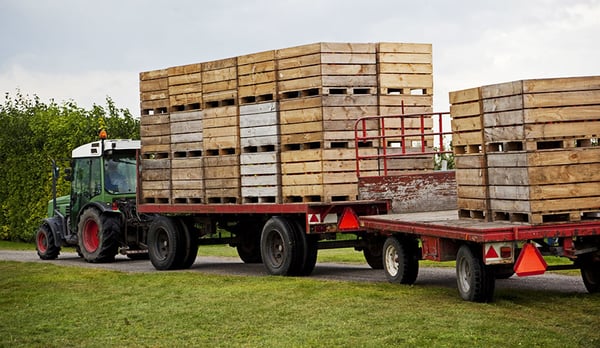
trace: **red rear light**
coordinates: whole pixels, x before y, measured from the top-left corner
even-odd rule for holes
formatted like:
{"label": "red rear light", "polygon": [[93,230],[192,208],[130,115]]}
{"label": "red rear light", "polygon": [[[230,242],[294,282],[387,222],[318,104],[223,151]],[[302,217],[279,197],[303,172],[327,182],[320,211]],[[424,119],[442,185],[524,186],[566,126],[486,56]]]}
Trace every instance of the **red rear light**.
{"label": "red rear light", "polygon": [[500,248],[500,254],[501,258],[510,258],[512,255],[512,248],[508,246],[505,246]]}
{"label": "red rear light", "polygon": [[117,201],[113,201],[112,204],[111,208],[112,208],[113,211],[118,211],[119,209]]}

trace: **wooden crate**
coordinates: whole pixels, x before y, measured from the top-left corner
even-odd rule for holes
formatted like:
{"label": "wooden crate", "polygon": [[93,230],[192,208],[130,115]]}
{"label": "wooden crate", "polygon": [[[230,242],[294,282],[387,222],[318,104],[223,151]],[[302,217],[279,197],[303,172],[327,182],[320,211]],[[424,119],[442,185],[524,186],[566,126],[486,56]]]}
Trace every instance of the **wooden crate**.
{"label": "wooden crate", "polygon": [[171,112],[191,110],[200,110],[203,102],[202,97],[202,74],[201,69],[202,65],[199,63],[168,68],[168,84],[170,108]]}
{"label": "wooden crate", "polygon": [[238,97],[240,105],[272,101],[276,100],[277,86],[277,75],[275,50],[243,55],[238,57]]}
{"label": "wooden crate", "polygon": [[[462,217],[476,217],[496,221],[517,221],[538,224],[549,222],[578,221],[600,212],[599,186],[600,150],[595,146],[600,129],[600,118],[598,113],[600,102],[600,77],[579,77],[573,78],[526,80],[485,86],[451,93],[450,97],[453,120],[453,145],[459,144],[460,150],[456,154],[459,209]],[[481,159],[475,154],[481,152]]]}
{"label": "wooden crate", "polygon": [[200,156],[194,157],[190,155],[186,157],[176,157],[171,160],[171,170],[172,202],[176,204],[200,204],[205,202],[203,158]]}
{"label": "wooden crate", "polygon": [[170,176],[171,164],[169,158],[150,158],[148,159],[142,158],[141,164],[144,169],[141,174],[140,190],[141,194],[141,201],[148,204],[160,204],[169,203],[171,200],[170,193],[171,187]]}
{"label": "wooden crate", "polygon": [[240,155],[231,155],[203,156],[204,178],[205,198],[207,203],[226,204],[237,204],[241,203],[240,184]]}
{"label": "wooden crate", "polygon": [[139,86],[140,90],[140,107],[142,115],[151,115],[167,113],[169,105],[168,76],[168,69],[161,69],[159,70],[149,71],[140,73],[140,82]]}
{"label": "wooden crate", "polygon": [[211,156],[221,154],[239,154],[239,146],[240,142],[239,135],[240,130],[239,126],[238,107],[235,105],[229,106],[209,108],[202,110],[203,129],[203,147],[205,155]]}
{"label": "wooden crate", "polygon": [[279,125],[278,102],[264,102],[255,104],[245,104],[240,106],[240,141],[242,152],[240,160],[241,168],[241,194],[243,203],[281,203],[281,175],[279,153]]}

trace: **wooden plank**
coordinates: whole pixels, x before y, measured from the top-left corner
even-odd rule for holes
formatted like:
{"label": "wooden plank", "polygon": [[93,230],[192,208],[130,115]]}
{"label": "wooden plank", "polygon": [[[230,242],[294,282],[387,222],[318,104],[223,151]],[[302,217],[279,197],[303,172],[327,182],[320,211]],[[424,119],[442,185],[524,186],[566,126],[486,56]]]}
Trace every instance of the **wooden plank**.
{"label": "wooden plank", "polygon": [[273,146],[278,147],[281,142],[279,134],[276,135],[260,137],[244,138],[240,138],[240,146],[243,148],[250,147]]}
{"label": "wooden plank", "polygon": [[276,55],[277,59],[282,59],[294,57],[303,56],[311,54],[320,53],[321,51],[321,42],[312,44],[297,46],[281,49],[276,50]]}
{"label": "wooden plank", "polygon": [[204,83],[203,81],[202,90],[207,99],[210,96],[209,93],[218,92],[227,92],[237,94],[237,79],[231,79],[233,80],[228,80],[211,83]]}
{"label": "wooden plank", "polygon": [[167,124],[170,122],[170,115],[168,114],[157,114],[155,115],[142,115],[140,119],[141,125],[144,126]]}
{"label": "wooden plank", "polygon": [[306,66],[317,65],[321,64],[321,53],[312,54],[304,55],[287,59],[277,59],[277,66],[279,71],[287,69],[296,68]]}
{"label": "wooden plank", "polygon": [[596,105],[600,104],[600,89],[596,90],[577,91],[567,92],[542,93],[532,94],[524,94],[523,96],[525,108],[556,107],[591,105]]}
{"label": "wooden plank", "polygon": [[322,103],[324,107],[333,107],[356,106],[377,106],[378,97],[374,95],[327,95],[322,97]]}
{"label": "wooden plank", "polygon": [[483,126],[487,128],[492,127],[496,127],[518,125],[523,125],[524,121],[524,110],[520,110],[506,111],[491,113],[487,113],[483,114]]}
{"label": "wooden plank", "polygon": [[328,106],[322,108],[323,120],[331,121],[336,120],[355,120],[363,116],[370,116],[378,114],[378,109],[376,105],[346,105],[342,106]]}
{"label": "wooden plank", "polygon": [[472,186],[483,186],[488,184],[485,181],[485,174],[484,169],[480,169],[474,168],[476,169],[462,169],[456,170],[456,181],[459,186],[463,185]]}
{"label": "wooden plank", "polygon": [[280,155],[281,157],[281,162],[284,163],[302,162],[309,161],[321,161],[323,157],[323,149],[304,149],[306,150],[286,151],[281,151]]}
{"label": "wooden plank", "polygon": [[237,117],[233,116],[223,116],[221,117],[208,117],[202,120],[203,125],[203,129],[207,130],[208,129],[220,128],[227,127],[238,127],[239,121]]}
{"label": "wooden plank", "polygon": [[308,185],[315,185],[317,186],[322,185],[323,179],[323,173],[304,173],[299,175],[293,174],[287,174],[282,176],[282,186]]}
{"label": "wooden plank", "polygon": [[600,182],[600,161],[595,163],[589,163],[553,166],[531,167],[529,169],[529,183],[532,185],[555,184],[562,183],[589,182]]}
{"label": "wooden plank", "polygon": [[320,122],[323,117],[321,107],[315,108],[308,108],[292,110],[284,110],[280,111],[280,123],[283,125],[299,123],[312,122]]}
{"label": "wooden plank", "polygon": [[579,137],[587,137],[592,138],[600,135],[600,118],[594,121],[572,122],[562,122],[538,124],[529,124],[524,127],[524,139],[543,139],[556,138]]}
{"label": "wooden plank", "polygon": [[485,199],[478,199],[466,198],[458,197],[457,200],[457,205],[459,210],[465,209],[466,210],[472,210],[485,211],[487,208]]}
{"label": "wooden plank", "polygon": [[155,90],[157,91],[143,92],[142,92],[140,97],[142,101],[151,101],[155,100],[168,99],[169,97],[169,91],[167,90]]}
{"label": "wooden plank", "polygon": [[430,95],[379,95],[379,103],[380,107],[385,106],[399,106],[403,105],[406,107],[431,107],[433,104],[433,97]]}
{"label": "wooden plank", "polygon": [[171,105],[172,106],[186,105],[185,106],[192,104],[197,104],[201,106],[203,102],[202,93],[198,92],[196,93],[190,93],[175,95],[170,95],[169,97],[169,101]]}
{"label": "wooden plank", "polygon": [[174,112],[170,114],[170,121],[173,122],[199,121],[201,121],[203,117],[202,111],[198,110],[194,110],[192,111],[191,111]]}
{"label": "wooden plank", "polygon": [[305,79],[309,77],[318,77],[318,81],[320,81],[321,71],[321,65],[313,65],[311,66],[304,66],[295,68],[285,69],[279,69],[277,73],[277,82],[281,84],[282,81],[301,79]]}
{"label": "wooden plank", "polygon": [[451,121],[451,128],[453,132],[481,131],[482,127],[481,117],[478,115],[471,117],[467,117],[453,118]]}
{"label": "wooden plank", "polygon": [[380,52],[403,53],[432,53],[432,44],[422,43],[404,43],[386,42],[382,42],[377,44],[377,51]]}
{"label": "wooden plank", "polygon": [[375,53],[377,48],[375,43],[351,43],[329,42],[321,42],[321,52],[346,53],[356,54],[359,53]]}
{"label": "wooden plank", "polygon": [[428,63],[378,63],[379,73],[384,74],[433,74],[433,68],[432,64]]}
{"label": "wooden plank", "polygon": [[261,137],[275,135],[279,135],[279,127],[276,125],[269,126],[257,126],[245,128],[240,128],[240,137],[242,138],[257,137]]}
{"label": "wooden plank", "polygon": [[241,187],[258,186],[274,186],[278,185],[278,175],[253,175],[251,176],[242,176],[241,181]]}
{"label": "wooden plank", "polygon": [[[172,182],[172,186],[173,190],[177,189],[178,190],[195,190],[202,189],[204,188],[204,184],[203,180],[175,180],[173,181]],[[172,194],[175,196],[175,192]]]}
{"label": "wooden plank", "polygon": [[254,63],[263,62],[272,62],[276,57],[276,50],[270,50],[266,51],[238,56],[237,61],[238,66],[246,65],[250,65]]}
{"label": "wooden plank", "polygon": [[171,161],[171,168],[175,169],[190,168],[197,169],[201,169],[203,166],[203,161],[202,157],[198,157],[196,158],[173,158]]}
{"label": "wooden plank", "polygon": [[269,82],[271,83],[266,83],[254,85],[246,86],[238,86],[238,93],[241,105],[247,102],[242,99],[248,97],[252,97],[269,96],[273,100],[276,98],[277,86],[276,82]]}
{"label": "wooden plank", "polygon": [[231,57],[233,58],[228,58],[211,61],[205,62],[202,63],[202,72],[216,70],[218,70],[237,66],[237,57]]}
{"label": "wooden plank", "polygon": [[171,122],[170,133],[171,135],[175,134],[190,133],[203,132],[203,121],[201,120],[193,121],[189,121],[179,122]]}
{"label": "wooden plank", "polygon": [[259,164],[245,164],[241,165],[241,175],[244,176],[267,175],[280,174],[280,167],[278,163],[261,163]]}
{"label": "wooden plank", "polygon": [[293,110],[313,108],[317,108],[322,106],[322,98],[319,96],[313,96],[315,97],[298,98],[294,98],[284,99],[280,98],[279,107],[280,113],[283,113],[284,111]]}
{"label": "wooden plank", "polygon": [[593,197],[577,197],[543,200],[537,200],[531,201],[531,212],[560,212],[577,210],[586,211],[586,210],[591,211],[598,212],[600,208],[599,202],[600,196]]}
{"label": "wooden plank", "polygon": [[[202,150],[203,132],[196,132],[194,133],[189,133],[175,134],[171,135],[171,143],[173,151],[178,151],[174,145],[180,143],[192,143],[190,146],[194,147],[193,143],[197,147]],[[183,148],[187,150],[191,149],[188,145]]]}
{"label": "wooden plank", "polygon": [[319,161],[304,161],[306,162],[287,163],[283,162],[281,165],[281,174],[284,175],[298,174],[311,173],[318,173],[322,172],[322,163]]}
{"label": "wooden plank", "polygon": [[485,168],[486,164],[484,155],[479,154],[469,154],[465,155],[455,155],[455,164],[457,169],[478,169]]}
{"label": "wooden plank", "polygon": [[283,136],[292,134],[317,133],[321,134],[322,139],[323,127],[323,123],[318,121],[316,122],[308,122],[288,124],[280,124],[280,134]]}
{"label": "wooden plank", "polygon": [[376,64],[376,55],[373,53],[354,53],[350,54],[346,53],[321,53],[321,64],[343,64],[345,65],[350,64]]}
{"label": "wooden plank", "polygon": [[280,137],[282,145],[295,144],[301,144],[317,142],[321,142],[323,139],[323,132],[314,132],[312,133],[290,134],[281,134]]}
{"label": "wooden plank", "polygon": [[322,179],[324,185],[331,184],[340,184],[338,183],[347,184],[352,184],[356,185],[358,183],[358,179],[355,171],[348,171],[344,172],[328,173],[323,173]]}
{"label": "wooden plank", "polygon": [[376,75],[377,73],[376,64],[322,64],[321,67],[321,74],[326,75]]}
{"label": "wooden plank", "polygon": [[462,90],[454,91],[449,92],[449,100],[452,105],[461,103],[470,102],[474,101],[479,102],[480,98],[480,87],[472,88]]}
{"label": "wooden plank", "polygon": [[346,87],[350,86],[355,87],[377,87],[377,79],[376,75],[323,75],[321,81],[321,86],[332,87]]}
{"label": "wooden plank", "polygon": [[246,75],[250,75],[254,74],[259,73],[271,72],[276,70],[276,65],[274,60],[268,60],[270,61],[265,61],[247,64],[245,65],[238,65],[238,77]]}
{"label": "wooden plank", "polygon": [[168,79],[169,78],[166,77],[162,78],[154,79],[150,80],[146,80],[140,81],[139,85],[140,87],[140,92],[147,92],[154,91],[167,90],[168,88]]}
{"label": "wooden plank", "polygon": [[523,95],[516,95],[514,96],[510,96],[493,98],[489,99],[484,99],[482,105],[482,111],[485,113],[504,111],[517,110],[523,109],[524,105]]}
{"label": "wooden plank", "polygon": [[432,55],[429,53],[381,53],[381,52],[377,54],[379,62],[388,63],[416,63],[427,64],[432,63]]}
{"label": "wooden plank", "polygon": [[245,105],[241,105],[239,108],[240,117],[248,116],[250,118],[257,114],[260,115],[257,117],[272,117],[273,113],[275,115],[278,108],[278,102],[265,102],[263,103]]}
{"label": "wooden plank", "polygon": [[481,131],[476,131],[472,132],[468,132],[454,133],[452,138],[453,146],[472,145],[479,145],[483,144],[483,137]]}
{"label": "wooden plank", "polygon": [[561,78],[539,79],[523,80],[523,89],[524,93],[558,92],[567,91],[579,91],[600,89],[600,76],[587,76],[583,77],[571,77]]}
{"label": "wooden plank", "polygon": [[168,76],[168,69],[159,69],[155,70],[148,71],[142,72],[141,71],[139,75],[140,77],[140,81],[143,81],[155,79],[164,78]]}
{"label": "wooden plank", "polygon": [[169,75],[168,79],[168,83],[169,87],[172,87],[176,85],[193,84],[199,84],[201,85],[202,80],[202,76],[201,72],[196,72],[194,73],[189,73],[178,75]]}
{"label": "wooden plank", "polygon": [[203,85],[200,81],[196,83],[192,83],[177,85],[169,86],[168,93],[170,95],[184,94],[193,93],[199,93],[203,92]]}
{"label": "wooden plank", "polygon": [[563,107],[543,108],[527,109],[523,110],[524,123],[539,123],[546,122],[569,121],[598,120],[600,117],[600,103],[596,105],[574,106]]}
{"label": "wooden plank", "polygon": [[519,141],[529,137],[525,134],[527,133],[525,127],[522,125],[513,125],[515,126],[497,127],[489,127],[484,129],[484,143],[492,142],[515,141]]}
{"label": "wooden plank", "polygon": [[203,168],[173,168],[171,171],[171,180],[202,180],[204,176],[203,175]]}
{"label": "wooden plank", "polygon": [[[237,89],[233,89],[229,90],[226,90],[214,91],[203,93],[203,99],[206,105],[209,102],[220,102],[226,100],[230,100],[235,101],[237,98]],[[223,107],[223,105],[219,105],[219,107]],[[206,107],[205,105],[205,108],[213,108],[211,107]]]}
{"label": "wooden plank", "polygon": [[[253,114],[247,115],[241,114],[239,122],[240,124],[240,128],[245,128],[267,126],[275,126],[279,123],[279,119],[277,111],[270,112],[261,114]],[[271,134],[277,134],[277,131]]]}
{"label": "wooden plank", "polygon": [[481,89],[481,95],[483,99],[492,99],[500,97],[519,95],[523,94],[523,81],[518,81],[482,86]]}
{"label": "wooden plank", "polygon": [[259,84],[263,83],[276,82],[277,78],[275,71],[271,71],[267,72],[262,72],[254,73],[249,75],[239,76],[238,79],[238,86],[245,86]]}
{"label": "wooden plank", "polygon": [[465,198],[486,199],[487,195],[487,190],[486,186],[477,186],[459,185],[457,188],[457,197],[461,198]]}
{"label": "wooden plank", "polygon": [[[206,122],[211,122],[208,120],[215,119],[223,119],[236,118],[238,114],[238,107],[234,105],[235,106],[224,106],[215,108],[211,108],[202,110],[202,119]],[[218,120],[215,122],[219,122]]]}
{"label": "wooden plank", "polygon": [[563,149],[532,152],[527,154],[527,163],[531,166],[542,166],[563,165],[567,165],[589,163],[595,163],[600,162],[600,147],[591,147],[587,148]]}
{"label": "wooden plank", "polygon": [[406,88],[432,88],[433,84],[433,76],[429,74],[379,74],[378,77],[379,85],[383,87]]}
{"label": "wooden plank", "polygon": [[322,85],[322,80],[321,76],[315,76],[311,77],[289,80],[284,80],[286,81],[278,80],[278,88],[279,92],[299,91],[304,90],[316,88],[320,88]]}

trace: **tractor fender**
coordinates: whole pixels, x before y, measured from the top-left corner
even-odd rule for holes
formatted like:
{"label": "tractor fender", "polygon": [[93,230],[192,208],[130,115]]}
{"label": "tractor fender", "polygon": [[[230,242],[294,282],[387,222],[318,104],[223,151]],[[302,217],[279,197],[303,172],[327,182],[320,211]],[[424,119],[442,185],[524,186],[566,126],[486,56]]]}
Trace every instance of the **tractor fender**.
{"label": "tractor fender", "polygon": [[111,205],[107,205],[106,203],[100,202],[89,202],[89,203],[82,207],[79,212],[79,216],[84,211],[89,208],[92,207],[96,209],[102,214],[108,213],[109,214],[113,214],[117,215],[122,216],[122,212],[118,210],[113,210]]}
{"label": "tractor fender", "polygon": [[65,239],[65,233],[66,225],[63,217],[55,216],[53,217],[43,219],[42,225],[48,226],[50,230],[54,237],[54,243],[56,247],[61,247]]}

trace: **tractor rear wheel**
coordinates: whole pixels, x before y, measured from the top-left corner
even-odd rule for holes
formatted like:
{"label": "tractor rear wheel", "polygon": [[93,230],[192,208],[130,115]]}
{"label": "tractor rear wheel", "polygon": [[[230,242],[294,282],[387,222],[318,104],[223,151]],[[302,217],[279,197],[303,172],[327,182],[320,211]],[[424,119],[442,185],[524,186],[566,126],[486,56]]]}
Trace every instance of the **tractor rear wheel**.
{"label": "tractor rear wheel", "polygon": [[40,258],[44,260],[52,260],[57,258],[60,252],[61,247],[56,247],[53,233],[47,225],[43,223],[39,228],[36,234],[36,247],[37,253]]}
{"label": "tractor rear wheel", "polygon": [[97,210],[92,208],[88,208],[81,214],[78,226],[78,242],[81,253],[86,261],[96,263],[109,262],[113,262],[118,250],[118,238],[120,231],[120,225],[118,217],[108,214],[102,214]]}

